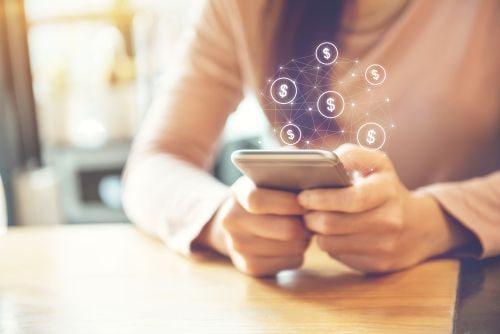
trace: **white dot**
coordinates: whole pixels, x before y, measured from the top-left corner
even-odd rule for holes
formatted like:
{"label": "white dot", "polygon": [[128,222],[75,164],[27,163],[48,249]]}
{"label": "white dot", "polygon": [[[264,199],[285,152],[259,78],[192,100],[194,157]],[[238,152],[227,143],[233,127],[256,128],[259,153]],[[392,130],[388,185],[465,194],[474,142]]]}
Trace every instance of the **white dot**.
{"label": "white dot", "polygon": [[312,108],[307,109],[310,111],[312,111]]}
{"label": "white dot", "polygon": [[311,142],[307,141],[305,142],[308,144]]}
{"label": "white dot", "polygon": [[355,63],[359,63],[359,60],[355,60]]}
{"label": "white dot", "polygon": [[355,103],[351,103],[352,107],[356,106],[355,105]]}
{"label": "white dot", "polygon": [[386,98],[386,101],[389,102],[391,100],[388,98]]}
{"label": "white dot", "polygon": [[355,73],[352,73],[351,76],[354,77],[355,77]]}
{"label": "white dot", "polygon": [[366,90],[369,92],[372,90],[369,88]]}

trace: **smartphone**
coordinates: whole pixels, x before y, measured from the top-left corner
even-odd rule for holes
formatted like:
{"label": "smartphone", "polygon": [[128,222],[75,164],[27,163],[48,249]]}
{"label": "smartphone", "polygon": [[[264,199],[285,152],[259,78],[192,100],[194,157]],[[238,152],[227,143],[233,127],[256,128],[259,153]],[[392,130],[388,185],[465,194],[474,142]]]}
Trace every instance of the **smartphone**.
{"label": "smartphone", "polygon": [[253,181],[259,187],[296,192],[307,189],[320,188],[329,188],[346,187],[352,184],[350,175],[346,171],[338,156],[333,152],[322,150],[239,150],[234,152],[231,157],[232,162],[239,170]]}

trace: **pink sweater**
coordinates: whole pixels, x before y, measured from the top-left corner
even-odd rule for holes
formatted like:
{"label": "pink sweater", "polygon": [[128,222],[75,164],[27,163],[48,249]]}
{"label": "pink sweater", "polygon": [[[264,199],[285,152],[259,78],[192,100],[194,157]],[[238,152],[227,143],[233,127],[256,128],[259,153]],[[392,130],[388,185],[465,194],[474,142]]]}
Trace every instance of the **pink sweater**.
{"label": "pink sweater", "polygon": [[[384,149],[392,160],[403,182],[410,188],[429,193],[437,199],[442,207],[476,235],[483,246],[483,257],[500,254],[500,78],[500,2],[496,0],[470,1],[440,0],[418,0],[410,3],[401,15],[379,34],[377,41],[358,58],[362,64],[378,63],[384,65],[389,73],[385,88],[391,98],[390,113],[395,126]],[[173,249],[186,255],[191,254],[191,243],[229,193],[228,188],[213,178],[207,171],[212,165],[219,138],[227,118],[243,97],[243,90],[248,89],[258,95],[267,81],[262,75],[267,57],[267,45],[279,11],[268,14],[274,21],[262,22],[265,0],[242,1],[226,0],[208,1],[200,18],[193,28],[181,55],[175,73],[162,96],[158,97],[138,136],[127,167],[124,201],[128,216],[143,229],[161,238]],[[345,36],[345,44],[351,53],[356,53],[356,36]]]}

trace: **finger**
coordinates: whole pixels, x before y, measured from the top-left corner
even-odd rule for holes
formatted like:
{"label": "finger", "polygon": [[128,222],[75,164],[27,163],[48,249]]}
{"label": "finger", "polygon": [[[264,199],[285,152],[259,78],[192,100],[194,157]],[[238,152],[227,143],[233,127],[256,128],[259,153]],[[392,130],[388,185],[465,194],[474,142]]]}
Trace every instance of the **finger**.
{"label": "finger", "polygon": [[308,229],[316,233],[324,235],[339,235],[360,234],[373,233],[398,232],[402,227],[402,215],[399,211],[387,209],[387,206],[382,206],[365,212],[355,214],[338,212],[314,211],[307,213],[304,217],[304,223]]}
{"label": "finger", "polygon": [[255,214],[297,215],[304,214],[304,208],[299,204],[296,193],[260,188],[256,187],[252,181],[246,177],[242,177],[237,181],[233,187],[237,201],[244,207],[247,212]]}
{"label": "finger", "polygon": [[374,174],[362,179],[352,187],[305,190],[298,195],[299,204],[308,210],[323,211],[334,211],[352,213],[367,211],[383,204],[396,194],[396,190],[391,179],[389,174]]}
{"label": "finger", "polygon": [[234,233],[240,234],[245,233],[259,237],[274,240],[288,241],[293,240],[308,239],[311,234],[304,225],[301,218],[290,216],[266,215],[261,215],[243,214],[239,219],[234,219],[229,223],[224,224],[228,230]]}
{"label": "finger", "polygon": [[357,235],[335,236],[327,236],[319,235],[316,237],[319,248],[328,253],[337,255],[342,254],[353,255],[351,254],[360,255],[388,255],[395,250],[396,243],[392,235],[385,236],[383,235]]}
{"label": "finger", "polygon": [[344,144],[335,150],[335,152],[345,167],[347,171],[358,171],[365,175],[367,175],[375,171],[388,170],[393,169],[391,162],[385,153],[378,151],[373,151],[367,150],[357,145],[349,144]]}
{"label": "finger", "polygon": [[301,267],[304,259],[303,256],[270,257],[246,256],[245,257],[238,253],[234,253],[231,258],[235,266],[240,270],[249,275],[256,277],[260,277],[274,275],[280,271],[288,269],[295,269]]}
{"label": "finger", "polygon": [[241,235],[236,234],[230,236],[228,242],[229,246],[237,252],[241,254],[253,256],[273,257],[278,256],[298,256],[304,254],[309,244],[310,239],[304,239],[288,241],[279,241],[256,237],[255,236]]}
{"label": "finger", "polygon": [[389,259],[382,257],[378,257],[363,255],[330,254],[331,257],[354,269],[364,273],[387,273],[395,271],[394,267],[392,263]]}

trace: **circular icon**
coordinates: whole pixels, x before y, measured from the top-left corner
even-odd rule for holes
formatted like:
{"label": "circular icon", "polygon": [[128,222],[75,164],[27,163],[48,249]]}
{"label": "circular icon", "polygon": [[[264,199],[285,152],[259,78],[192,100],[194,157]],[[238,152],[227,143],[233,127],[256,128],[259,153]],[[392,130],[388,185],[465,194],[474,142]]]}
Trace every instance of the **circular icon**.
{"label": "circular icon", "polygon": [[368,66],[365,71],[365,78],[369,84],[374,85],[376,86],[381,84],[385,81],[386,77],[386,72],[383,66],[382,66],[378,64],[373,64],[369,66]]}
{"label": "circular icon", "polygon": [[377,123],[371,122],[363,124],[358,130],[357,135],[357,141],[360,146],[368,150],[372,151],[379,150],[385,143],[386,139],[386,135],[385,131],[383,127]]}
{"label": "circular icon", "polygon": [[330,42],[322,42],[316,49],[315,54],[317,59],[321,64],[326,65],[330,65],[334,63],[337,59],[338,57],[338,50],[336,46],[332,43]]}
{"label": "circular icon", "polygon": [[270,91],[271,96],[274,101],[279,104],[288,104],[292,102],[295,98],[298,90],[296,85],[294,81],[288,78],[284,77],[280,77],[271,84]]}
{"label": "circular icon", "polygon": [[345,106],[344,100],[341,94],[335,91],[326,91],[320,95],[317,101],[317,108],[321,115],[327,118],[335,118],[339,116],[343,113],[344,109],[344,104]]}
{"label": "circular icon", "polygon": [[287,145],[294,145],[298,143],[300,141],[301,137],[301,131],[299,127],[294,124],[291,123],[286,125],[281,129],[280,136],[282,141]]}

